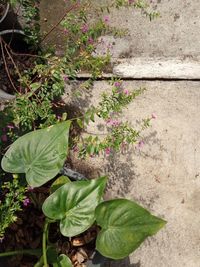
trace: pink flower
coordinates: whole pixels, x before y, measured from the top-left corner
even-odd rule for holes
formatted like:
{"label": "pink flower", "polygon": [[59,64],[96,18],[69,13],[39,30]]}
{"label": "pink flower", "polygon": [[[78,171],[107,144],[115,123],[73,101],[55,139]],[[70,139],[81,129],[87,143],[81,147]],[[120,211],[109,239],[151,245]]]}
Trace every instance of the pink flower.
{"label": "pink flower", "polygon": [[121,82],[118,81],[114,83],[115,88],[116,87],[120,87],[121,86]]}
{"label": "pink flower", "polygon": [[14,129],[14,126],[12,124],[8,124],[6,127],[10,129]]}
{"label": "pink flower", "polygon": [[106,155],[110,155],[111,151],[111,148],[109,147],[105,149],[105,153]]}
{"label": "pink flower", "polygon": [[103,20],[105,24],[109,23],[109,17],[107,16],[105,16]]}
{"label": "pink flower", "polygon": [[157,115],[154,113],[152,113],[151,118],[153,119],[157,119]]}
{"label": "pink flower", "polygon": [[7,142],[8,140],[6,133],[5,135],[4,133],[1,137],[2,142]]}
{"label": "pink flower", "polygon": [[27,206],[31,203],[30,199],[26,197],[23,201],[23,205],[26,206]]}
{"label": "pink flower", "polygon": [[68,81],[69,79],[67,75],[63,75],[63,79],[64,81]]}
{"label": "pink flower", "polygon": [[114,126],[115,127],[120,125],[120,122],[118,120],[108,119],[106,122],[108,126]]}
{"label": "pink flower", "polygon": [[78,150],[79,150],[77,146],[76,145],[73,149],[73,152],[78,152]]}
{"label": "pink flower", "polygon": [[129,0],[128,3],[131,4],[135,2],[135,0]]}
{"label": "pink flower", "polygon": [[138,149],[142,149],[144,145],[145,144],[143,140],[139,141],[139,142],[137,146]]}
{"label": "pink flower", "polygon": [[108,43],[107,48],[109,50],[113,49],[113,45],[110,43]]}
{"label": "pink flower", "polygon": [[95,43],[94,42],[93,38],[91,37],[88,38],[88,43],[91,44]]}
{"label": "pink flower", "polygon": [[64,29],[63,32],[64,34],[68,34],[68,30],[66,29]]}
{"label": "pink flower", "polygon": [[84,33],[88,32],[89,28],[87,24],[83,24],[81,28],[82,33]]}
{"label": "pink flower", "polygon": [[128,89],[124,89],[123,93],[124,91],[124,94],[129,95],[129,90]]}

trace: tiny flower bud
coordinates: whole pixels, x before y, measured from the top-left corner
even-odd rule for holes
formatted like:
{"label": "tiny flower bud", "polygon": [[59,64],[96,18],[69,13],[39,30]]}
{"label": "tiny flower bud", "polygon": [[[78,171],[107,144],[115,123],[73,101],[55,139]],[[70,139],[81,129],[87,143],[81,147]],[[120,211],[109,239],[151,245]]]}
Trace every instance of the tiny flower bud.
{"label": "tiny flower bud", "polygon": [[129,90],[128,89],[124,89],[123,93],[124,91],[124,94],[129,95]]}
{"label": "tiny flower bud", "polygon": [[152,118],[153,119],[157,119],[157,115],[154,113],[153,112],[151,116]]}
{"label": "tiny flower bud", "polygon": [[28,206],[30,203],[31,202],[29,198],[25,198],[23,201],[23,205],[26,206]]}
{"label": "tiny flower bud", "polygon": [[111,151],[111,147],[110,149],[109,147],[105,149],[105,153],[106,155],[110,155]]}
{"label": "tiny flower bud", "polygon": [[109,17],[107,16],[105,16],[103,20],[105,24],[109,23]]}
{"label": "tiny flower bud", "polygon": [[8,140],[6,133],[5,135],[4,133],[1,137],[2,142],[7,142]]}
{"label": "tiny flower bud", "polygon": [[142,149],[144,145],[145,144],[143,140],[139,141],[139,142],[137,146],[138,149]]}

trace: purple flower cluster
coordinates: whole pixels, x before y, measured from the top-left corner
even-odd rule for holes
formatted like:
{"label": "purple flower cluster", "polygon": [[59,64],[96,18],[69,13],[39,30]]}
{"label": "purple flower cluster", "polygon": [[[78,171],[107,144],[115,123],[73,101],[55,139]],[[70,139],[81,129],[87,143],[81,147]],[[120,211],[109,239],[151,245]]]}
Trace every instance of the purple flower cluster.
{"label": "purple flower cluster", "polygon": [[87,33],[89,29],[88,25],[87,24],[83,24],[81,27],[82,34],[83,33]]}
{"label": "purple flower cluster", "polygon": [[114,86],[118,88],[120,87],[122,83],[119,81],[118,81],[114,83]]}
{"label": "purple flower cluster", "polygon": [[27,196],[23,201],[23,205],[26,207],[32,202],[30,200]]}
{"label": "purple flower cluster", "polygon": [[105,154],[108,155],[110,155],[111,151],[111,148],[109,147],[108,146],[105,150]]}
{"label": "purple flower cluster", "polygon": [[109,23],[109,17],[107,16],[105,16],[103,20],[104,23],[107,24]]}
{"label": "purple flower cluster", "polygon": [[110,126],[116,127],[120,125],[121,124],[118,120],[114,119],[110,119],[110,117],[106,122],[107,125]]}
{"label": "purple flower cluster", "polygon": [[1,129],[3,130],[3,133],[0,139],[1,139],[2,142],[6,143],[8,141],[8,137],[6,133],[7,129],[6,131],[6,128],[10,130],[14,129],[14,125],[10,123],[11,124],[8,124],[5,128]]}

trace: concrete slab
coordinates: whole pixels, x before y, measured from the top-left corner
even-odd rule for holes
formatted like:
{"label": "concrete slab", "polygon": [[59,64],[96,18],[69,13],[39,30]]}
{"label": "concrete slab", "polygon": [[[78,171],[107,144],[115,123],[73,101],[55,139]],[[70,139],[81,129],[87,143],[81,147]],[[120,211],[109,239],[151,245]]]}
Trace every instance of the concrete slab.
{"label": "concrete slab", "polygon": [[169,58],[133,58],[131,59],[125,59],[113,68],[113,74],[114,74],[122,78],[153,79],[179,79],[196,80],[200,80],[200,61],[192,60],[190,59],[184,60]]}
{"label": "concrete slab", "polygon": [[[153,2],[156,10],[160,12],[161,17],[150,22],[148,18],[141,14],[140,11],[133,8],[122,8],[118,10],[111,10],[109,22],[111,26],[116,26],[117,28],[128,29],[129,33],[127,37],[120,39],[122,38],[105,37],[113,43],[113,58],[151,57],[199,57],[200,53],[199,33],[200,27],[200,17],[199,0],[172,0],[168,1],[158,0],[148,1],[146,2]],[[63,16],[66,5],[65,5],[63,0],[45,0],[41,2],[41,16],[42,30],[47,31]],[[51,41],[53,40],[60,43],[61,37],[58,36],[60,30],[56,30],[51,36]],[[98,0],[92,1],[94,6],[100,5],[113,1]]]}
{"label": "concrete slab", "polygon": [[[182,78],[190,79],[199,78],[200,58],[200,45],[199,41],[200,21],[199,0],[173,0],[167,1],[155,0],[150,2],[155,10],[160,12],[160,17],[151,21],[137,9],[129,8],[111,9],[109,16],[109,24],[114,27],[128,30],[128,34],[122,38],[118,38],[111,36],[103,36],[102,40],[97,47],[96,54],[104,54],[109,46],[112,56],[112,61],[114,68],[114,74],[124,77],[137,78],[165,78],[176,79]],[[67,7],[63,0],[45,0],[41,2],[41,24],[42,32],[48,32],[52,26],[56,24],[63,15]],[[65,38],[62,33],[62,29],[58,27],[48,37],[44,43],[52,44],[56,45],[57,53],[61,55],[64,50]],[[92,1],[91,14],[91,20],[94,16],[93,8],[113,1],[98,0]]]}
{"label": "concrete slab", "polygon": [[[166,227],[155,236],[149,239],[136,251],[130,257],[130,264],[128,260],[122,262],[114,262],[109,265],[113,267],[179,267],[200,267],[200,232],[199,228],[200,222],[200,126],[199,122],[200,112],[200,82],[162,82],[156,81],[148,82],[134,81],[132,82],[124,82],[124,87],[131,90],[140,86],[146,87],[147,91],[128,106],[121,116],[121,120],[128,120],[135,126],[136,120],[144,118],[155,112],[158,118],[153,121],[153,126],[146,131],[143,137],[145,145],[141,150],[133,148],[123,155],[113,154],[107,158],[91,159],[88,161],[79,161],[79,165],[97,167],[93,175],[102,174],[109,174],[109,179],[107,197],[124,197],[135,200],[155,214],[162,217],[168,221]],[[103,91],[110,91],[110,86],[105,82],[97,82],[89,95],[83,95],[83,99],[78,104],[77,99],[73,103],[74,107],[87,106],[98,102]],[[89,133],[104,133],[104,129],[98,126],[100,121],[90,125],[88,129]],[[74,165],[78,167],[77,160],[74,159]],[[66,99],[69,99],[69,95],[65,95]],[[88,174],[88,168],[85,173]]]}
{"label": "concrete slab", "polygon": [[[150,57],[183,57],[181,58],[190,57],[194,58],[199,57],[200,51],[199,35],[200,25],[200,17],[199,0],[171,0],[167,1],[161,0],[155,0],[153,1],[146,1],[154,3],[155,9],[160,12],[161,17],[150,22],[149,19],[141,15],[139,11],[132,8],[128,9],[123,8],[119,10],[112,10],[110,14],[110,24],[119,28],[128,29],[129,33],[127,37],[120,39],[119,37],[113,41],[112,37],[110,42],[114,43],[113,48],[113,57],[116,58]],[[103,1],[95,0],[98,3]]]}

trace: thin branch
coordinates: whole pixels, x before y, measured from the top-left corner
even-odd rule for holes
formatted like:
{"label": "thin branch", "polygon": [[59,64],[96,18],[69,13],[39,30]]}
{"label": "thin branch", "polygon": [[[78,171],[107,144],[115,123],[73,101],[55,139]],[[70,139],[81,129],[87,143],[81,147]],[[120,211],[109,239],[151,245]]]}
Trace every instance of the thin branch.
{"label": "thin branch", "polygon": [[35,55],[36,54],[22,53],[17,53],[13,51],[10,47],[11,46],[8,46],[11,54],[17,56],[24,56],[33,57],[47,59],[43,56]]}
{"label": "thin branch", "polygon": [[[6,51],[12,62],[15,68],[20,79],[23,80],[23,78],[16,64],[7,48],[8,47],[9,49],[9,47],[5,42],[5,47]],[[41,104],[41,101],[37,95],[36,92],[33,92],[32,95],[28,96],[28,98],[33,95],[34,95],[40,104]],[[24,81],[26,85],[29,90],[30,92],[31,90],[31,88],[29,84],[25,81]],[[24,94],[26,95],[29,93]]]}
{"label": "thin branch", "polygon": [[73,5],[68,9],[67,9],[65,13],[61,18],[51,29],[46,35],[42,38],[41,43],[47,38],[47,35],[48,37],[51,33],[53,31],[58,27],[67,14],[73,10],[74,10],[79,7],[79,3],[75,3],[77,4]]}
{"label": "thin branch", "polygon": [[4,46],[7,53],[7,54],[11,60],[13,65],[14,65],[15,68],[20,79],[22,79],[21,73],[20,72],[17,66],[10,53],[7,48],[8,45],[4,42]]}
{"label": "thin branch", "polygon": [[18,93],[18,91],[14,84],[10,75],[10,74],[6,60],[4,50],[2,39],[0,36],[0,38],[1,48],[3,60],[6,72],[9,80],[14,90]]}

